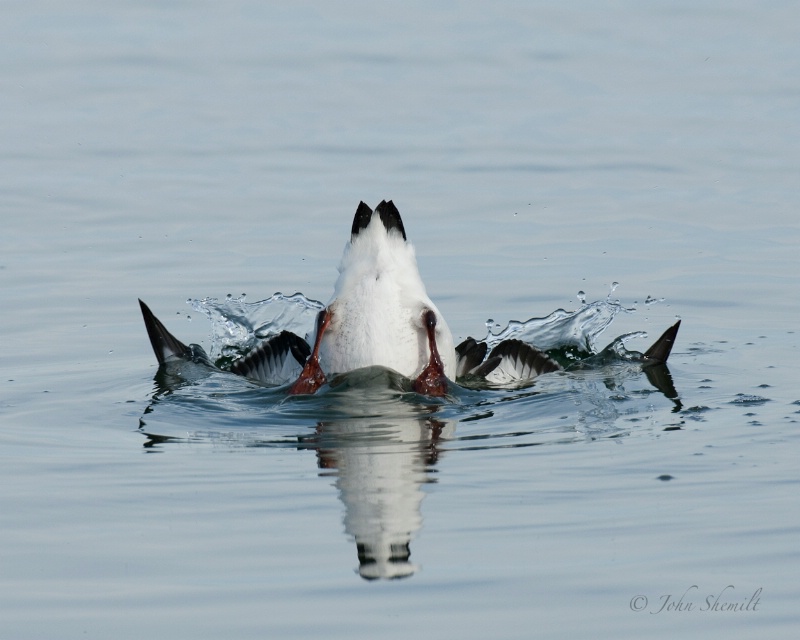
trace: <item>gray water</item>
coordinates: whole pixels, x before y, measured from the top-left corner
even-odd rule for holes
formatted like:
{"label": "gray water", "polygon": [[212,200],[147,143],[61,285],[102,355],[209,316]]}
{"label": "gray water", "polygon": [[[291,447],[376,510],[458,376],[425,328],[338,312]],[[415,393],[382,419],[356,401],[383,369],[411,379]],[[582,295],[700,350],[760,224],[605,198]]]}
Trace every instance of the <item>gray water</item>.
{"label": "gray water", "polygon": [[[0,319],[0,638],[303,638],[312,637],[562,638],[794,637],[798,623],[798,415],[798,245],[800,241],[800,12],[793,3],[692,3],[408,3],[395,7],[365,3],[4,3],[0,25],[0,174],[2,311]],[[221,373],[173,381],[158,374],[135,300],[141,296],[181,340],[211,346],[213,325],[186,300],[242,295],[254,303],[280,291],[327,302],[356,204],[387,198],[398,204],[432,298],[459,339],[537,317],[608,298],[625,308],[596,342],[598,351],[620,334],[647,331],[626,344],[640,351],[679,317],[683,324],[668,368],[678,397],[658,391],[638,367],[622,363],[542,379],[528,390],[461,392],[435,404],[392,392],[387,381],[354,379],[315,398],[288,398]],[[367,580],[359,576],[359,547],[382,557],[362,572],[403,578]],[[408,545],[408,560],[388,563],[387,557]]]}

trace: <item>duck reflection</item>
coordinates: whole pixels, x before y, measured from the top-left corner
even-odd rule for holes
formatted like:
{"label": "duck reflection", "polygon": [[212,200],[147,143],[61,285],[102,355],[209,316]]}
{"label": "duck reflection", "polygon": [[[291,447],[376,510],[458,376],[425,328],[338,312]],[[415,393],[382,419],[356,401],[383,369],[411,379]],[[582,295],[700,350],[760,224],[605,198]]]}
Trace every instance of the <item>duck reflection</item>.
{"label": "duck reflection", "polygon": [[[370,367],[334,377],[327,388],[315,396],[287,397],[282,390],[249,387],[252,397],[240,396],[240,402],[259,401],[253,412],[261,416],[255,424],[263,425],[264,400],[274,400],[273,410],[290,412],[301,424],[311,417],[311,431],[291,439],[299,449],[315,451],[321,476],[333,478],[344,508],[344,529],[354,542],[358,559],[358,574],[366,580],[397,579],[411,576],[419,569],[411,560],[411,542],[422,527],[421,504],[425,496],[423,485],[436,482],[436,465],[440,456],[440,443],[455,436],[455,422],[438,414],[448,401],[427,401],[410,390],[410,382],[395,372],[381,367]],[[148,437],[144,447],[152,451],[169,442],[185,441],[187,438],[153,433],[148,423],[164,401],[170,406],[181,401],[180,389],[197,389],[197,395],[204,396],[202,383],[215,384],[202,364],[176,362],[163,365],[155,378],[155,393],[140,419],[139,429]],[[286,437],[271,440],[259,427],[249,439],[241,429],[231,429],[227,440],[225,430],[215,430],[213,434],[193,431],[188,434],[189,440],[226,440],[230,445],[260,447],[287,447]]]}
{"label": "duck reflection", "polygon": [[[598,359],[560,374],[559,387],[544,392],[527,387],[513,392],[462,389],[452,398],[430,399],[411,392],[409,380],[386,368],[371,367],[336,376],[315,396],[287,396],[284,389],[242,385],[239,378],[213,369],[202,362],[178,361],[162,364],[155,378],[155,392],[138,425],[147,440],[143,445],[153,452],[166,442],[204,441],[229,446],[284,448],[288,446],[315,453],[321,477],[332,478],[344,508],[343,528],[355,545],[359,575],[366,580],[397,579],[412,576],[419,568],[412,560],[411,544],[422,527],[421,505],[425,495],[424,485],[436,482],[438,464],[444,441],[462,448],[464,436],[456,438],[456,422],[491,419],[516,403],[523,403],[540,394],[554,402],[564,397],[564,410],[575,418],[563,427],[576,429],[571,438],[557,440],[583,442],[578,425],[598,422],[595,414],[610,415],[610,426],[619,425],[621,392],[629,378],[640,379],[643,373],[651,385],[675,404],[674,411],[680,411],[680,399],[666,365],[643,366],[639,363]],[[469,436],[472,448],[491,448],[495,446],[529,446],[543,443],[537,426],[512,432],[518,443],[494,442],[503,435],[494,425],[481,434]],[[212,430],[186,432],[184,408],[199,406],[227,417]],[[290,416],[291,437],[263,427],[266,415]],[[589,413],[573,404],[573,395],[592,406]],[[236,423],[227,422],[231,404],[237,407]],[[638,394],[628,394],[632,403]]]}
{"label": "duck reflection", "polygon": [[437,441],[449,427],[446,423],[430,418],[393,419],[391,423],[366,419],[343,422],[320,423],[317,434],[326,443],[317,449],[319,467],[325,472],[335,472],[335,485],[345,509],[344,522],[345,531],[356,543],[360,575],[366,579],[402,578],[412,575],[417,568],[410,560],[410,542],[422,525],[421,504],[424,497],[423,484],[434,482],[433,468],[438,457]]}
{"label": "duck reflection", "polygon": [[[453,435],[455,427],[452,422],[434,417],[438,407],[393,401],[387,404],[387,384],[397,390],[400,383],[390,370],[370,368],[355,375],[351,373],[332,381],[333,392],[327,396],[334,401],[328,410],[346,415],[344,419],[319,422],[314,436],[302,438],[304,447],[315,449],[321,474],[336,477],[335,484],[345,509],[344,526],[346,532],[355,542],[359,564],[358,574],[368,580],[405,578],[412,575],[419,568],[411,562],[411,541],[422,525],[421,504],[425,495],[422,485],[435,482],[435,466],[440,455],[439,442]],[[371,380],[364,386],[364,378]]]}

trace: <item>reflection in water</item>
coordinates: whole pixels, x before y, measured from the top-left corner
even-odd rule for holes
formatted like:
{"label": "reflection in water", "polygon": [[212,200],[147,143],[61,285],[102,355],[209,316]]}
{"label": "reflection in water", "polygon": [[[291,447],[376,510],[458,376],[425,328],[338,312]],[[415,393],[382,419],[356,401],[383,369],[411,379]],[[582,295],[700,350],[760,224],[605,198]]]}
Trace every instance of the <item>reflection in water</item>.
{"label": "reflection in water", "polygon": [[359,562],[359,574],[366,579],[401,578],[413,574],[417,567],[409,560],[411,540],[423,523],[420,508],[423,497],[422,484],[433,482],[430,472],[438,457],[437,440],[453,431],[453,425],[435,419],[410,416],[377,421],[369,418],[320,423],[318,430],[320,445],[317,452],[320,469],[336,471],[336,486],[345,508],[344,529],[355,540]]}
{"label": "reflection in water", "polygon": [[642,368],[650,384],[663,394],[667,398],[672,401],[674,405],[673,412],[679,412],[683,406],[681,402],[670,372],[666,364],[662,363]]}
{"label": "reflection in water", "polygon": [[438,443],[454,434],[454,422],[435,417],[439,407],[404,401],[415,397],[403,391],[408,382],[394,372],[380,367],[371,367],[337,377],[331,381],[331,391],[327,394],[326,413],[331,419],[318,422],[314,436],[301,439],[304,448],[312,448],[317,452],[318,464],[324,475],[336,475],[335,485],[345,508],[344,524],[346,533],[355,541],[359,563],[359,575],[366,579],[396,579],[412,575],[418,569],[410,560],[412,539],[422,525],[421,504],[424,497],[422,485],[433,481],[431,471],[439,456]]}
{"label": "reflection in water", "polygon": [[[310,416],[324,416],[309,433],[291,438],[269,438],[260,428],[252,438],[243,438],[234,425],[230,425],[230,445],[295,447],[315,451],[321,476],[333,476],[345,509],[344,530],[354,540],[359,563],[358,574],[366,579],[396,579],[412,575],[418,567],[410,561],[412,539],[422,526],[421,505],[424,495],[421,485],[434,482],[432,471],[440,455],[439,442],[453,437],[455,421],[436,415],[443,404],[420,403],[426,399],[407,390],[408,381],[392,371],[379,367],[371,367],[335,377],[318,395],[287,397],[284,390],[257,388],[239,378],[206,368],[205,377],[222,376],[258,394],[259,400],[273,400],[272,405],[256,407],[262,417],[272,411],[289,412],[302,424]],[[181,403],[182,392],[190,391],[204,376],[198,364],[175,361],[163,365],[155,377],[155,392],[140,421],[140,429],[148,436],[144,446],[151,450],[166,442],[186,439],[150,432],[148,422],[160,404],[167,402]],[[225,437],[218,431],[214,435],[190,432],[190,440],[213,439],[216,444]],[[207,402],[199,392],[191,401],[195,406]]]}
{"label": "reflection in water", "polygon": [[[515,390],[477,390],[454,387],[452,397],[433,400],[408,391],[408,381],[390,370],[375,366],[335,377],[314,396],[287,396],[284,388],[265,388],[199,363],[179,361],[164,364],[156,374],[154,394],[139,423],[148,451],[158,451],[167,442],[205,442],[228,446],[296,448],[315,451],[321,476],[333,477],[344,508],[344,529],[355,543],[359,575],[368,580],[410,577],[418,568],[411,560],[411,542],[422,527],[421,504],[425,494],[422,486],[436,481],[434,468],[445,444],[448,451],[583,442],[601,437],[617,437],[629,431],[631,422],[623,429],[623,421],[652,407],[648,395],[658,391],[673,403],[673,412],[681,412],[681,403],[666,365],[648,366],[605,356]],[[200,429],[187,430],[186,425],[196,423],[201,413]],[[638,385],[645,380],[652,386],[650,392]],[[625,391],[627,385],[636,383],[637,390]],[[508,429],[508,425],[527,426],[523,429]]]}

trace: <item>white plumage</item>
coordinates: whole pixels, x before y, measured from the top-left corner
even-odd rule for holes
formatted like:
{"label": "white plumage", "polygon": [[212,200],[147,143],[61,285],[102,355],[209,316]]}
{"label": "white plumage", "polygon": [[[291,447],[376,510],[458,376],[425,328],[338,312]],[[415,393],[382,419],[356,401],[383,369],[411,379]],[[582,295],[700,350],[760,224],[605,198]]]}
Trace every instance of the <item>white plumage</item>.
{"label": "white plumage", "polygon": [[376,210],[365,228],[353,234],[344,251],[333,296],[328,306],[332,315],[330,323],[322,337],[319,354],[321,368],[328,373],[342,373],[364,367],[378,365],[390,368],[409,378],[418,376],[431,359],[423,313],[430,309],[436,316],[436,342],[447,378],[456,379],[456,355],[452,335],[444,319],[428,296],[418,270],[414,249],[399,229],[386,227]]}

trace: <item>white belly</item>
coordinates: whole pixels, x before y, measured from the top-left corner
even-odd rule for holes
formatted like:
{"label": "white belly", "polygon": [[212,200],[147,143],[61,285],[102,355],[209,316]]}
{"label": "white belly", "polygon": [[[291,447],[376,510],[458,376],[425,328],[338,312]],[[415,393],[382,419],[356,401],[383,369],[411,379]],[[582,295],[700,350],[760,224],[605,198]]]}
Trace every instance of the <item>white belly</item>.
{"label": "white belly", "polygon": [[455,378],[455,352],[450,330],[430,300],[404,301],[396,290],[382,290],[378,287],[370,287],[369,298],[358,295],[337,299],[330,306],[332,318],[320,344],[320,363],[324,371],[332,373],[341,373],[364,367],[378,365],[390,368],[409,378],[416,377],[428,363],[430,358],[427,335],[422,322],[422,314],[426,308],[434,310],[437,315],[437,346],[445,368],[445,374],[451,378]]}

